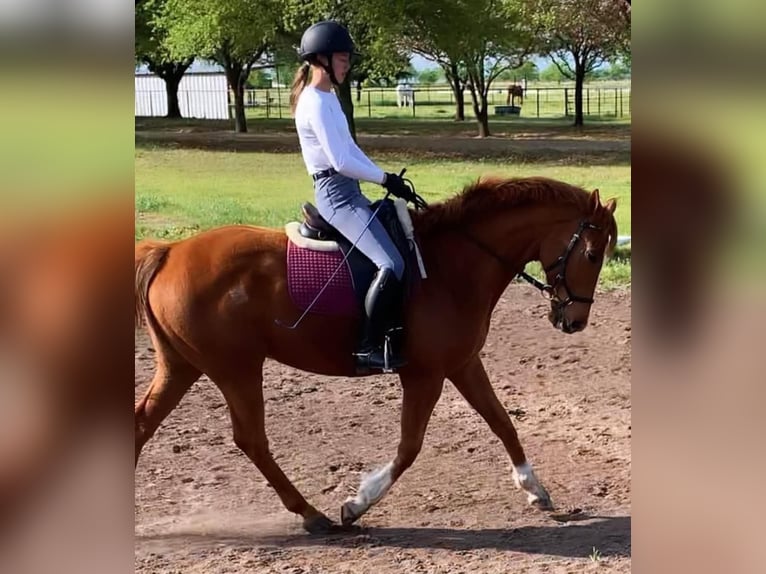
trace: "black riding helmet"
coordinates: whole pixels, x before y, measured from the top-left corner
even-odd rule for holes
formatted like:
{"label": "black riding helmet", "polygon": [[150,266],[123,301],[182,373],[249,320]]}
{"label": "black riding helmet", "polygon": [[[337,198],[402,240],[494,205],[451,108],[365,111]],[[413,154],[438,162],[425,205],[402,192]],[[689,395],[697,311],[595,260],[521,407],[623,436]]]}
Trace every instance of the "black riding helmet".
{"label": "black riding helmet", "polygon": [[[302,60],[316,63],[322,66],[328,73],[333,84],[338,85],[332,69],[332,55],[337,52],[347,52],[355,56],[355,46],[347,28],[334,21],[323,21],[310,26],[304,33],[301,40],[299,55]],[[325,55],[329,61],[327,66],[320,64],[315,56],[320,54]]]}

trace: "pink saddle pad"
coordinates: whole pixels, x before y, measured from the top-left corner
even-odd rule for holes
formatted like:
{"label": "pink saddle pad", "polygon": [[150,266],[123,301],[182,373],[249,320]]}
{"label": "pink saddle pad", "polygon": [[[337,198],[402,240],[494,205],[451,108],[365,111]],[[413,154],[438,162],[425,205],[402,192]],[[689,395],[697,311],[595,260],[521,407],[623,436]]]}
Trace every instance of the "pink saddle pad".
{"label": "pink saddle pad", "polygon": [[328,281],[329,283],[312,307],[310,312],[331,315],[357,316],[359,311],[350,271],[347,263],[342,263],[343,255],[340,251],[322,252],[299,247],[288,240],[287,263],[288,290],[292,300],[302,311],[306,310]]}

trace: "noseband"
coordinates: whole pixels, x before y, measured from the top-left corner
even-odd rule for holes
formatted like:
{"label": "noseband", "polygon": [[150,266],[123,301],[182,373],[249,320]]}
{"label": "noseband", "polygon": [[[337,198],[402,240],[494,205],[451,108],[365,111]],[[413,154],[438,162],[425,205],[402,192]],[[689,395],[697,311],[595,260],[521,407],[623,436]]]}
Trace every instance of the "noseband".
{"label": "noseband", "polygon": [[[578,302],[589,304],[593,304],[593,299],[573,294],[568,285],[566,275],[568,259],[581,238],[582,232],[587,229],[600,230],[598,226],[584,220],[579,223],[578,229],[574,232],[566,249],[556,260],[543,269],[547,273],[561,266],[561,270],[556,276],[552,284],[544,283],[522,271],[517,275],[537,288],[560,310],[573,303]],[[487,246],[465,231],[465,236],[480,248],[497,260],[506,267],[512,267],[509,263]],[[561,299],[558,295],[558,286],[562,286],[567,298]]]}

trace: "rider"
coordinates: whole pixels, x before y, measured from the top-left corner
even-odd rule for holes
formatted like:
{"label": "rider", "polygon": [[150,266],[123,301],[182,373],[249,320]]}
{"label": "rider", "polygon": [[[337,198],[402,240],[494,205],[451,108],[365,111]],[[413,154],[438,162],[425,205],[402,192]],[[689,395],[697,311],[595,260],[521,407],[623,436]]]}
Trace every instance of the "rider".
{"label": "rider", "polygon": [[[319,214],[379,268],[365,297],[365,319],[359,345],[354,355],[357,371],[383,370],[386,364],[384,347],[388,324],[393,316],[400,316],[403,300],[402,280],[406,264],[383,225],[374,217],[370,208],[371,203],[361,192],[359,180],[380,184],[394,195],[407,197],[411,192],[400,176],[393,173],[386,173],[366,156],[354,142],[338,98],[332,91],[333,86],[337,87],[345,80],[350,68],[350,59],[356,48],[347,29],[334,21],[322,21],[311,26],[302,34],[300,56],[303,62],[293,81],[290,99],[305,164],[314,181],[315,197]],[[388,367],[395,370],[407,363],[398,345],[389,345]]]}

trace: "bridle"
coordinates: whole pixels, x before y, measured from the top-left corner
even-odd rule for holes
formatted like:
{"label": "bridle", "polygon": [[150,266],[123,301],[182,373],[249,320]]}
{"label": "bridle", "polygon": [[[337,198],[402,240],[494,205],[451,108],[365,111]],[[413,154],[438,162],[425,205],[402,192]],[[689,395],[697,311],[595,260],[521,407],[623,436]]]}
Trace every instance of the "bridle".
{"label": "bridle", "polygon": [[[519,272],[517,275],[534,286],[556,306],[558,312],[574,302],[592,304],[594,299],[573,294],[567,282],[566,276],[568,260],[578,242],[581,238],[583,231],[587,229],[599,230],[602,228],[582,219],[577,229],[573,234],[565,251],[554,261],[543,269],[547,273],[561,266],[561,271],[557,274],[552,284],[544,283],[523,271]],[[478,247],[501,263],[506,268],[515,267],[489,247],[469,233],[464,230],[464,235]],[[558,286],[562,286],[567,298],[561,299],[558,294]]]}
{"label": "bridle", "polygon": [[[546,273],[550,272],[560,266],[562,270],[556,276],[552,284],[544,283],[523,271],[517,273],[518,276],[534,286],[555,306],[555,311],[560,312],[569,305],[577,302],[589,304],[593,304],[594,300],[589,297],[585,297],[574,294],[570,289],[566,277],[568,260],[575,247],[581,238],[583,232],[588,229],[600,230],[600,227],[586,220],[581,220],[576,231],[574,232],[566,249],[556,260],[543,268]],[[464,236],[485,252],[501,263],[506,269],[515,267],[492,249],[465,230],[462,230]],[[412,188],[412,196],[405,199],[414,203],[417,209],[424,209],[429,206],[422,198],[415,193],[414,184],[408,179],[404,179]],[[558,286],[562,286],[567,298],[561,299],[558,294]],[[406,169],[403,169],[399,177],[403,177]]]}

